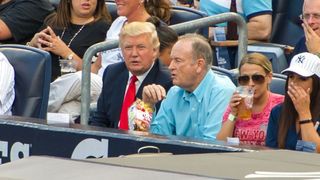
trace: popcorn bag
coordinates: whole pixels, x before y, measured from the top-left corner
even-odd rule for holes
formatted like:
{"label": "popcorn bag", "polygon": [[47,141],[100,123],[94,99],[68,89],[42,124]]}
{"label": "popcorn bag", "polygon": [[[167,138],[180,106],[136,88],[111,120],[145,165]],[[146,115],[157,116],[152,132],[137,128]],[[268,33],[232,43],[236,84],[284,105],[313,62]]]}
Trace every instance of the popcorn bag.
{"label": "popcorn bag", "polygon": [[139,99],[137,99],[128,110],[129,129],[129,130],[144,131],[148,131],[150,127],[150,123],[152,119],[153,111],[153,110],[150,106]]}

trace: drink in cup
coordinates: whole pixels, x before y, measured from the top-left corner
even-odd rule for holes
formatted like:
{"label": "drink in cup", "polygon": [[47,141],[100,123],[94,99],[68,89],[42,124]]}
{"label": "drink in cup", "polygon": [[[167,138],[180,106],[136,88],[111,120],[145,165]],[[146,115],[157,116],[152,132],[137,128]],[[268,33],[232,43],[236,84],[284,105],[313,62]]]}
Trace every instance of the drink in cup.
{"label": "drink in cup", "polygon": [[76,64],[75,60],[60,59],[59,61],[60,63],[61,71],[61,75],[68,74],[68,73],[72,73],[76,72]]}
{"label": "drink in cup", "polygon": [[238,88],[237,86],[237,91],[238,91],[241,97],[241,100],[239,105],[238,106],[238,118],[243,120],[247,120],[251,119],[252,111],[253,99],[254,91],[255,90],[248,86],[239,86]]}

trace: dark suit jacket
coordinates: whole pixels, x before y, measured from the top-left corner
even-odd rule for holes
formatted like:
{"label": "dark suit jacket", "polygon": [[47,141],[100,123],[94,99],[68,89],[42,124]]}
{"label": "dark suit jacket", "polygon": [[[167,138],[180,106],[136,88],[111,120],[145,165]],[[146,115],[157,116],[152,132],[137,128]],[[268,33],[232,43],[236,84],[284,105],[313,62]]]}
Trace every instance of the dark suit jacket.
{"label": "dark suit jacket", "polygon": [[[124,62],[113,64],[108,66],[104,73],[103,78],[103,86],[102,91],[98,100],[97,109],[93,114],[89,121],[90,125],[100,126],[112,128],[118,128],[118,122],[119,122],[122,105],[123,100],[129,75],[128,69],[126,67]],[[157,84],[161,85],[168,91],[172,85],[170,74],[167,68],[158,60],[156,60],[154,65],[144,80],[141,84],[138,90],[136,97],[142,99],[142,95],[143,87],[150,84]],[[159,102],[156,106],[160,106]]]}

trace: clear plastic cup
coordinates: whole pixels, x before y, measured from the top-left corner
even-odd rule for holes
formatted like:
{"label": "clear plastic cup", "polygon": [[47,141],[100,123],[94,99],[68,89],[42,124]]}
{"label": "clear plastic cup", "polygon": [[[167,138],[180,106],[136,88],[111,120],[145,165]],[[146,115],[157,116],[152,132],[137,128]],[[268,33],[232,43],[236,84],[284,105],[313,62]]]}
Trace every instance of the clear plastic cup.
{"label": "clear plastic cup", "polygon": [[72,73],[76,72],[76,61],[74,60],[61,59],[59,60],[61,69],[61,75],[68,74],[68,73]]}
{"label": "clear plastic cup", "polygon": [[238,106],[238,113],[237,117],[240,119],[244,120],[248,120],[251,119],[252,113],[253,97],[254,93],[254,89],[248,86],[240,86],[236,89],[237,91],[241,97],[242,98],[239,105]]}

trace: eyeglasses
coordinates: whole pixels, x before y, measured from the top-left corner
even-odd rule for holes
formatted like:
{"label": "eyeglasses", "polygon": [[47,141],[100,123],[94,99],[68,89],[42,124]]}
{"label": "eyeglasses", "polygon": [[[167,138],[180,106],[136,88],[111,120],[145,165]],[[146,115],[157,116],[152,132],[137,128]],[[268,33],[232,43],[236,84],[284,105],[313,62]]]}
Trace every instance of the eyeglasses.
{"label": "eyeglasses", "polygon": [[251,77],[251,80],[256,84],[261,84],[265,82],[265,76],[263,75],[257,74],[255,74],[251,76],[247,75],[239,76],[238,79],[238,83],[241,85],[247,85],[249,82]]}
{"label": "eyeglasses", "polygon": [[320,13],[316,13],[314,14],[303,14],[299,15],[300,20],[307,20],[311,18],[311,17],[315,19],[313,20],[320,20]]}

